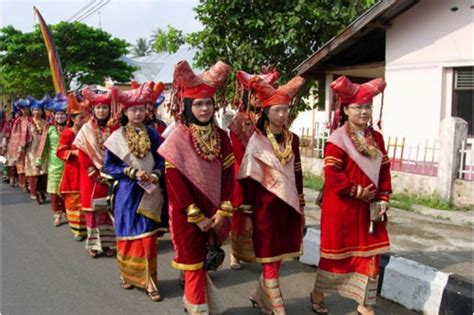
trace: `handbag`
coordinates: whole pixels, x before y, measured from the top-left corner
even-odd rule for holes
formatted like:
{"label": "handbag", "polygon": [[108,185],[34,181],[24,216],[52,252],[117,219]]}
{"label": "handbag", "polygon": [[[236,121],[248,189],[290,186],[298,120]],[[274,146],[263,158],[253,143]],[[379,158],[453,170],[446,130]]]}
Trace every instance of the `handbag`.
{"label": "handbag", "polygon": [[381,215],[380,214],[380,213],[382,209],[382,204],[386,204],[385,205],[388,211],[388,204],[384,201],[374,201],[369,204],[370,218],[369,234],[373,234],[374,232],[374,223],[383,222],[385,218],[385,214]]}
{"label": "handbag", "polygon": [[206,258],[204,262],[204,266],[205,270],[211,271],[215,271],[221,266],[223,262],[225,257],[225,253],[224,250],[217,245],[217,237],[215,232],[210,232],[210,235],[211,233],[213,237],[213,241],[211,244],[208,240]]}
{"label": "handbag", "polygon": [[[91,202],[92,206],[92,208],[94,211],[98,211],[109,210],[110,208],[111,203],[110,202],[110,197],[109,195],[105,197],[96,198],[92,198]],[[96,186],[96,183],[94,183],[92,194],[92,196],[94,195]]]}

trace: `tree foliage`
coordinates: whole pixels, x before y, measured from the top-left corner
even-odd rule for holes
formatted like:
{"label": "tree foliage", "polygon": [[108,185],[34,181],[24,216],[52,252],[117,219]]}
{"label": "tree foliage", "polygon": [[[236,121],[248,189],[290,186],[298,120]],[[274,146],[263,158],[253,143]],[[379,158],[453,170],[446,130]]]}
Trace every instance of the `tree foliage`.
{"label": "tree foliage", "polygon": [[[196,8],[197,18],[204,26],[202,31],[192,33],[179,37],[180,42],[184,40],[192,46],[198,48],[195,64],[202,68],[207,68],[218,60],[222,60],[230,64],[234,69],[242,70],[253,73],[259,71],[262,65],[275,65],[281,75],[280,82],[287,82],[293,75],[293,69],[313,53],[327,41],[338,33],[359,15],[375,3],[375,0],[296,0],[292,1],[282,0],[229,0],[225,1],[213,0],[201,0]],[[306,106],[302,102],[300,110]]]}
{"label": "tree foliage", "polygon": [[[130,66],[120,59],[127,51],[128,44],[123,40],[114,38],[108,33],[81,23],[62,22],[49,26],[61,61],[66,89],[70,89],[70,84],[74,79],[79,85],[92,84],[103,84],[104,78],[109,77],[116,81],[123,82],[129,81],[135,68]],[[54,90],[45,44],[38,26],[33,32],[23,33],[12,26],[8,26],[0,29],[0,83],[3,88],[3,92],[15,96],[24,96],[30,94],[36,97],[41,97],[46,93],[52,94]]]}
{"label": "tree foliage", "polygon": [[152,51],[152,47],[151,42],[146,39],[146,37],[142,37],[142,38],[137,39],[136,44],[132,46],[132,48],[130,52],[131,53],[133,57],[140,57],[149,55]]}
{"label": "tree foliage", "polygon": [[175,28],[169,25],[168,24],[168,29],[165,31],[161,29],[157,29],[152,36],[153,43],[153,47],[156,52],[161,52],[166,51],[170,53],[175,53],[180,47],[180,46],[184,45],[186,41],[182,31]]}

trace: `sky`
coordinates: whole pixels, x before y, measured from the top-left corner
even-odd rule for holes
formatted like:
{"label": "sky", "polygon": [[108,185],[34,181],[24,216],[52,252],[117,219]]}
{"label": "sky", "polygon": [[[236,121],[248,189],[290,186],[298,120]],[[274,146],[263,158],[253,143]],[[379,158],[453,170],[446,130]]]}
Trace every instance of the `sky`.
{"label": "sky", "polygon": [[[170,25],[187,33],[202,30],[202,25],[195,18],[193,8],[198,4],[198,0],[110,0],[110,2],[81,22],[94,27],[100,27],[114,36],[135,45],[137,39],[141,37],[150,37],[153,31],[159,28],[166,29]],[[55,24],[61,21],[66,21],[90,2],[99,3],[105,3],[105,0],[0,0],[0,26],[12,25],[23,32],[29,32],[33,30],[33,26],[36,22],[33,13],[33,6],[37,7],[47,24]]]}

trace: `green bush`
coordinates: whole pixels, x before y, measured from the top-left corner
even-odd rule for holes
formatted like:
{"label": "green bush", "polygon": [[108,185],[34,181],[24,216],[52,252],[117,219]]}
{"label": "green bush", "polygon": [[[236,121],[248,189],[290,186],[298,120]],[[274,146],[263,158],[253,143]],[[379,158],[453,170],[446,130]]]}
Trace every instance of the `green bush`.
{"label": "green bush", "polygon": [[319,191],[323,189],[322,188],[324,183],[324,178],[321,176],[310,175],[304,174],[303,177],[303,186],[305,187]]}

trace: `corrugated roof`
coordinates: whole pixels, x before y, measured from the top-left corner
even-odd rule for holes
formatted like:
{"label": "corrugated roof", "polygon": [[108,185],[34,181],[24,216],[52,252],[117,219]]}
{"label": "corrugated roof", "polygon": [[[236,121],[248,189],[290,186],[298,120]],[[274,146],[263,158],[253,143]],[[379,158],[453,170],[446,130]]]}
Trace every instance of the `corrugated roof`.
{"label": "corrugated roof", "polygon": [[[171,84],[173,80],[173,75],[175,64],[182,60],[187,60],[192,65],[194,56],[198,50],[191,48],[180,48],[176,53],[172,54],[164,52],[158,53],[154,53],[148,56],[138,57],[136,58],[122,57],[122,60],[133,66],[140,67],[140,69],[134,72],[134,80],[141,83],[151,80],[156,82],[161,81],[166,84]],[[196,67],[192,67],[195,72],[201,72],[202,70]]]}

